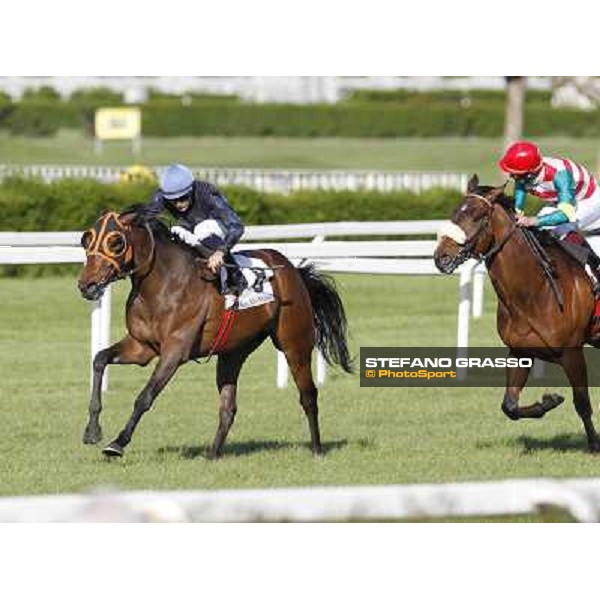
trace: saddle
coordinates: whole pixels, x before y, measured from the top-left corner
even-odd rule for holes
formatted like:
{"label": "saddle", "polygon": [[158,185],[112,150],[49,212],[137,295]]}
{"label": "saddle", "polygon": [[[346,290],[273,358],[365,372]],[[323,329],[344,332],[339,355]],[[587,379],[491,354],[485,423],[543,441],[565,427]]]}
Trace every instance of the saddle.
{"label": "saddle", "polygon": [[591,329],[591,337],[594,339],[600,338],[600,259],[583,235],[577,231],[571,231],[561,238],[554,237],[548,232],[543,231],[537,232],[541,243],[547,245],[551,243],[555,243],[567,254],[583,267],[591,282],[595,300],[594,308],[590,325]]}
{"label": "saddle", "polygon": [[[243,276],[244,286],[239,296],[237,297],[231,294],[224,294],[226,308],[232,308],[237,304],[236,310],[241,310],[257,306],[274,301],[274,295],[271,282],[274,272],[264,261],[250,256],[242,252],[232,253],[231,256],[239,268]],[[222,295],[227,289],[227,267],[222,267],[220,273],[220,291]]]}

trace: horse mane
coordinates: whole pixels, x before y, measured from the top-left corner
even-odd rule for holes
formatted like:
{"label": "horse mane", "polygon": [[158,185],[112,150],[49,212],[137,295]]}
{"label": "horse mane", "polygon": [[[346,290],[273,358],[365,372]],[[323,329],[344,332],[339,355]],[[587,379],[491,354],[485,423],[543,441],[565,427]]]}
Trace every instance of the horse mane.
{"label": "horse mane", "polygon": [[125,216],[134,215],[135,217],[133,224],[137,226],[148,226],[157,237],[167,240],[171,240],[171,236],[170,229],[167,223],[158,217],[154,212],[150,211],[146,205],[142,204],[134,204],[124,209],[120,214],[120,216]]}
{"label": "horse mane", "polygon": [[120,214],[120,216],[130,215],[134,215],[135,217],[132,223],[134,226],[145,227],[149,227],[154,235],[156,240],[176,246],[186,252],[190,257],[194,259],[198,257],[198,253],[190,246],[176,238],[171,233],[169,224],[154,212],[148,209],[147,205],[137,203],[125,208]]}
{"label": "horse mane", "polygon": [[[515,210],[514,205],[514,197],[503,194],[496,198],[494,202],[500,205],[508,212],[514,214]],[[482,195],[486,198],[488,193],[495,189],[497,189],[492,186],[478,186],[477,193]]]}

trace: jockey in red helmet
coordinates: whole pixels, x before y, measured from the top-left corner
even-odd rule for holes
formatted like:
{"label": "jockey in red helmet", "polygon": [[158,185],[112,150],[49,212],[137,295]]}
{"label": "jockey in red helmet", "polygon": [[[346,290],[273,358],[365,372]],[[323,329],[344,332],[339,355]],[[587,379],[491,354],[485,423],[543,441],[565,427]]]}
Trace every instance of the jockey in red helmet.
{"label": "jockey in red helmet", "polygon": [[[515,183],[514,193],[517,222],[520,226],[552,228],[552,233],[557,237],[588,248],[590,252],[588,261],[596,275],[596,279],[600,279],[600,260],[591,249],[579,231],[600,230],[600,190],[594,177],[586,168],[568,159],[542,156],[539,148],[533,143],[526,141],[520,141],[510,145],[500,160],[499,165],[504,172],[508,173]],[[524,216],[523,209],[527,194],[533,195],[548,203],[535,217]]]}
{"label": "jockey in red helmet", "polygon": [[[524,226],[551,227],[572,223],[571,229],[579,228],[584,231],[600,228],[600,190],[595,179],[586,168],[568,159],[551,157],[543,157],[538,147],[530,142],[520,141],[510,145],[498,164],[515,182],[515,210],[520,213],[519,224]],[[529,193],[549,203],[554,210],[545,210],[536,217],[526,217],[522,214],[526,196]]]}

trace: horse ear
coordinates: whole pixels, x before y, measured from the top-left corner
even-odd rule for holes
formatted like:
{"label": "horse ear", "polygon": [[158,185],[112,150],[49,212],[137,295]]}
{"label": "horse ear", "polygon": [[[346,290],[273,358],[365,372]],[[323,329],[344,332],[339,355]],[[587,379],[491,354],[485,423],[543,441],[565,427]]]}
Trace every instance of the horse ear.
{"label": "horse ear", "polygon": [[140,215],[134,212],[126,212],[126,213],[119,215],[119,222],[125,227],[132,227],[133,225],[137,225],[140,221]]}
{"label": "horse ear", "polygon": [[473,175],[470,179],[467,186],[467,193],[471,193],[476,191],[478,189],[479,185],[479,179],[477,175],[478,174],[473,174]]}
{"label": "horse ear", "polygon": [[503,185],[494,188],[489,192],[488,196],[487,196],[489,200],[493,202],[495,201],[504,195],[505,190],[507,183],[506,181]]}
{"label": "horse ear", "polygon": [[133,224],[138,216],[135,212],[126,212],[120,215],[119,216],[119,220],[123,225],[130,226]]}

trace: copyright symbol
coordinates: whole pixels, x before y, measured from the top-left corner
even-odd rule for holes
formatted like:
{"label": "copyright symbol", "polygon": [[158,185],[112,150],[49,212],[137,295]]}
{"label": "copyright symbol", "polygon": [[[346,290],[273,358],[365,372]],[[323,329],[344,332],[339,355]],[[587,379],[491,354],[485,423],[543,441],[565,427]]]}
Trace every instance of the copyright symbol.
{"label": "copyright symbol", "polygon": [[373,378],[377,375],[376,374],[374,370],[366,370],[365,372],[365,376],[368,378]]}

